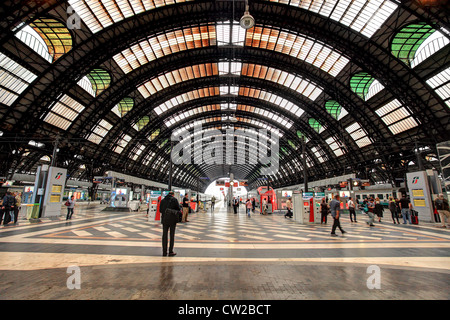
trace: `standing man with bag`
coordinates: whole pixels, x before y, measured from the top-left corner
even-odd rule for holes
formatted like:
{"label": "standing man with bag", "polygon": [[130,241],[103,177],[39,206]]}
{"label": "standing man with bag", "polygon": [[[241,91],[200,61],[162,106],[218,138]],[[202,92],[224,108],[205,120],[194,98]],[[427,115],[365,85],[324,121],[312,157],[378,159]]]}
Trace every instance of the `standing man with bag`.
{"label": "standing man with bag", "polygon": [[[170,191],[168,195],[160,202],[161,222],[163,226],[162,245],[163,252],[162,256],[174,256],[177,254],[173,250],[174,246],[175,234],[176,225],[179,220],[179,213],[181,209],[180,205],[177,200],[174,196],[174,191]],[[168,246],[168,233],[170,229],[170,240],[169,253],[167,252]]]}

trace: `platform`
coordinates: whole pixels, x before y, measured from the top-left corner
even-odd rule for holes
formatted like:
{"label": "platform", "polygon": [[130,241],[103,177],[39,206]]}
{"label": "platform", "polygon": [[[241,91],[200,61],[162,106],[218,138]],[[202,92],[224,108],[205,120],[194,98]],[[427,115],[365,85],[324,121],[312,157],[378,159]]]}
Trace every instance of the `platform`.
{"label": "platform", "polygon": [[[408,299],[431,300],[448,300],[450,296],[450,229],[443,229],[434,224],[394,225],[387,216],[374,227],[367,227],[364,215],[358,215],[358,223],[352,223],[345,215],[341,220],[347,235],[330,238],[331,223],[324,225],[301,225],[279,214],[263,215],[255,212],[249,219],[241,206],[239,214],[227,213],[226,209],[217,204],[214,212],[190,214],[188,223],[178,224],[176,232],[175,257],[163,257],[161,247],[161,225],[157,222],[148,222],[145,213],[105,213],[99,205],[79,207],[69,222],[62,215],[59,220],[44,220],[31,224],[24,219],[16,225],[0,227],[0,299],[61,300],[91,299],[210,300],[283,300],[314,299],[399,300]],[[80,289],[69,289],[68,282],[72,265],[80,271]],[[373,272],[374,265],[380,272]],[[378,282],[379,288],[372,287]]]}

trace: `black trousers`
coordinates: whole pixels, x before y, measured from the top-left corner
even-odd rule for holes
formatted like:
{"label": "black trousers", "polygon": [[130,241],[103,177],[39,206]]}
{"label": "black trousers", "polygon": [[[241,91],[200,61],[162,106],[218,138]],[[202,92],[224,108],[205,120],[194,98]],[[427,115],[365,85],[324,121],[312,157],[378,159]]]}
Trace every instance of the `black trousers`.
{"label": "black trousers", "polygon": [[341,227],[340,223],[339,218],[337,218],[333,217],[334,220],[332,228],[331,234],[335,234],[336,228],[339,228],[342,233],[344,233],[344,231]]}
{"label": "black trousers", "polygon": [[167,250],[168,246],[168,235],[170,229],[170,240],[169,253],[173,252],[174,245],[175,235],[176,224],[163,224],[163,228],[162,243],[163,254],[167,254],[168,252]]}
{"label": "black trousers", "polygon": [[72,217],[74,210],[74,208],[67,208],[67,213],[66,220],[72,219],[70,218]]}
{"label": "black trousers", "polygon": [[321,212],[321,223],[325,223],[326,225],[327,221],[328,212]]}
{"label": "black trousers", "polygon": [[356,213],[354,208],[349,208],[350,219],[352,223],[353,222],[352,215],[354,218],[355,223],[356,221]]}

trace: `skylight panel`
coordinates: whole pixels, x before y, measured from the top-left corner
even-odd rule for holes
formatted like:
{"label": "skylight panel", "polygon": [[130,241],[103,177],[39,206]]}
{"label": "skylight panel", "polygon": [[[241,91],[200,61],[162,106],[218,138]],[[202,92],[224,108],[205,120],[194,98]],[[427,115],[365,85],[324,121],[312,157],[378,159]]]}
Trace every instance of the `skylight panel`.
{"label": "skylight panel", "polygon": [[114,147],[113,151],[120,154],[127,145],[131,140],[132,139],[131,136],[125,134],[124,136],[119,139],[117,143],[115,149]]}
{"label": "skylight panel", "polygon": [[175,97],[167,101],[155,108],[155,112],[159,115],[173,108],[182,103],[201,98],[206,97],[212,96],[219,95],[219,87],[213,87],[211,88],[207,88],[199,89],[188,92]]}
{"label": "skylight panel", "polygon": [[185,2],[191,0],[158,0],[150,1],[128,0],[69,0],[70,5],[93,33],[99,32],[104,28],[130,17],[145,11],[151,10],[162,6]]}
{"label": "skylight panel", "polygon": [[0,53],[0,102],[10,106],[18,97],[29,85],[29,84],[35,80],[37,76],[2,53]]}
{"label": "skylight panel", "polygon": [[331,137],[325,140],[325,142],[329,145],[330,149],[334,152],[337,157],[343,155],[343,152],[336,141],[334,137]]}
{"label": "skylight panel", "polygon": [[444,101],[447,105],[448,106],[450,107],[450,67],[430,78],[426,81],[436,92]]}
{"label": "skylight panel", "polygon": [[102,119],[97,126],[93,129],[91,134],[88,136],[87,140],[88,140],[94,143],[99,144],[107,134],[112,127],[114,127],[110,123],[103,119]]}
{"label": "skylight panel", "polygon": [[267,92],[267,91],[249,88],[244,87],[240,87],[239,94],[240,95],[246,96],[267,101],[271,102],[292,113],[298,117],[304,113],[303,109],[299,107],[291,102],[277,95]]}
{"label": "skylight panel", "polygon": [[363,0],[320,0],[298,1],[268,0],[274,2],[284,3],[320,14],[325,17],[328,17],[370,38],[383,24],[396,9],[397,5],[393,2],[388,0],[373,0],[369,1]]}
{"label": "skylight panel", "polygon": [[359,147],[361,148],[368,145],[372,143],[368,137],[367,138],[367,133],[360,127],[359,123],[355,122],[344,129],[350,134],[350,135],[358,146]]}
{"label": "skylight panel", "polygon": [[205,25],[187,27],[180,30],[169,31],[163,34],[148,38],[114,56],[113,58],[121,68],[123,72],[127,73],[145,64],[154,60],[170,54],[189,49],[199,48],[214,45],[216,44],[216,34],[214,26],[210,23]]}
{"label": "skylight panel", "polygon": [[60,100],[53,104],[50,110],[44,119],[44,121],[62,129],[67,131],[67,129],[77,117],[85,108],[84,106],[67,95],[64,95]]}
{"label": "skylight panel", "polygon": [[232,45],[243,46],[245,38],[245,29],[241,28],[238,22],[234,21],[232,24],[230,20],[225,22],[216,22],[217,41],[217,45],[221,46],[224,45]]}
{"label": "skylight panel", "polygon": [[168,87],[169,86],[168,77],[172,84],[178,83],[196,78],[209,76],[218,75],[218,69],[217,64],[207,64],[195,65],[168,72],[164,74],[150,80],[138,87],[138,91],[141,93],[144,98],[147,98],[153,94]]}
{"label": "skylight panel", "polygon": [[243,65],[241,74],[245,76],[254,77],[271,81],[286,86],[291,89],[296,91],[301,94],[309,98],[314,101],[322,93],[322,89],[317,86],[311,82],[300,77],[292,75],[284,71],[269,67],[262,67],[257,65],[244,63]]}
{"label": "skylight panel", "polygon": [[380,117],[394,135],[412,128],[418,126],[418,124],[409,111],[401,105],[401,103],[396,99],[381,107],[375,111]]}
{"label": "skylight panel", "polygon": [[318,147],[312,147],[311,149],[312,153],[316,156],[319,162],[322,163],[325,161],[325,157],[319,152]]}

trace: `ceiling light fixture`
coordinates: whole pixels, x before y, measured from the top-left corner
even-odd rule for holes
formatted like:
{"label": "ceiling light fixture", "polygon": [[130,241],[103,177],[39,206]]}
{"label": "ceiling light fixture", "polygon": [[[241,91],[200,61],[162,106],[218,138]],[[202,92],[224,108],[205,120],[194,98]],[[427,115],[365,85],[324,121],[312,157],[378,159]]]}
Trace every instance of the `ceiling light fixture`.
{"label": "ceiling light fixture", "polygon": [[255,23],[255,19],[249,14],[249,9],[248,0],[246,0],[245,3],[245,11],[243,16],[241,17],[240,22],[239,21],[241,27],[245,29],[249,29],[253,27]]}

